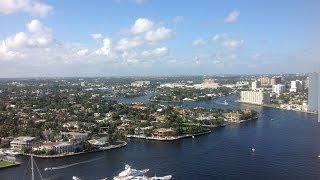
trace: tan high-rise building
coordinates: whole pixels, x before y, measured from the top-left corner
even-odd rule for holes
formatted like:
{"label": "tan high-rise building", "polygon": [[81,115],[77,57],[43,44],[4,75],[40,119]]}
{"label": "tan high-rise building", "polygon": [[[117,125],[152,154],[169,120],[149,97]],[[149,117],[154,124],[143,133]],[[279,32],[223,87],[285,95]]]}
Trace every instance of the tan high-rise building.
{"label": "tan high-rise building", "polygon": [[260,80],[262,86],[269,86],[271,82],[270,78],[268,77],[262,77],[258,80]]}

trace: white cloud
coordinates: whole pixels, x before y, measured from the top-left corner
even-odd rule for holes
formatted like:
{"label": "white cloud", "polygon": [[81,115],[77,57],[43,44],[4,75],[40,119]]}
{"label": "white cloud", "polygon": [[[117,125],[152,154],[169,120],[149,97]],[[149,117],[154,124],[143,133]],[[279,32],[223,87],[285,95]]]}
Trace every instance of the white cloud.
{"label": "white cloud", "polygon": [[63,64],[80,64],[93,63],[97,64],[105,62],[116,64],[120,66],[124,65],[141,63],[150,64],[157,62],[157,60],[168,55],[169,49],[163,45],[156,48],[153,46],[159,45],[161,41],[171,37],[174,33],[172,30],[160,24],[156,24],[150,20],[144,19],[142,23],[137,20],[130,30],[133,30],[138,34],[132,33],[114,40],[99,33],[90,34],[91,37],[97,41],[97,46],[92,46],[84,44],[60,42],[55,39],[51,29],[38,20],[35,19],[25,24],[26,30],[17,33],[0,40],[0,61],[11,61],[23,59],[29,61],[16,61],[16,63],[34,64],[40,67],[46,67],[49,65],[54,65],[63,67]]}
{"label": "white cloud", "polygon": [[221,46],[228,49],[236,49],[242,47],[244,43],[244,40],[236,38],[224,33],[225,34],[220,34],[214,35],[212,38],[211,37],[212,41],[220,43]]}
{"label": "white cloud", "polygon": [[97,33],[90,34],[91,37],[96,40],[99,40],[103,38],[102,34],[98,33]]}
{"label": "white cloud", "polygon": [[134,48],[142,44],[142,41],[137,38],[127,39],[128,38],[124,38],[120,39],[117,43],[116,48],[118,50],[126,50]]}
{"label": "white cloud", "polygon": [[173,18],[173,22],[176,24],[178,24],[184,22],[184,17],[182,16],[177,16]]}
{"label": "white cloud", "polygon": [[193,46],[197,46],[206,45],[207,44],[207,40],[206,40],[202,38],[197,38],[199,39],[195,39],[192,43]]}
{"label": "white cloud", "polygon": [[134,3],[141,4],[147,1],[145,0],[129,0],[129,1]]}
{"label": "white cloud", "polygon": [[0,46],[0,61],[6,61],[22,58],[25,56],[24,54],[10,50],[7,47],[4,41],[3,40]]}
{"label": "white cloud", "polygon": [[107,38],[104,38],[103,41],[103,46],[95,52],[97,53],[95,54],[100,55],[104,55],[106,56],[111,55],[111,47],[112,43],[111,39]]}
{"label": "white cloud", "polygon": [[229,49],[236,49],[240,47],[244,44],[244,40],[231,39],[227,39],[222,42],[222,46]]}
{"label": "white cloud", "polygon": [[173,36],[174,34],[173,30],[169,28],[162,26],[161,23],[157,24],[154,22],[146,18],[137,18],[131,28],[127,30],[123,30],[123,34],[130,37],[131,38],[123,38],[118,42],[118,46],[117,49],[120,50],[124,50],[136,47],[145,44],[152,44],[169,38]]}
{"label": "white cloud", "polygon": [[148,0],[115,0],[115,2],[119,3],[126,2],[138,4],[142,4],[146,2]]}
{"label": "white cloud", "polygon": [[145,18],[140,18],[136,20],[134,24],[131,28],[131,32],[134,34],[144,33],[145,32],[149,31],[154,28],[154,23],[151,21]]}
{"label": "white cloud", "polygon": [[169,38],[173,36],[173,31],[170,29],[163,27],[159,27],[161,28],[156,28],[158,29],[148,31],[145,35],[145,39],[149,41],[154,42],[164,40]]}
{"label": "white cloud", "polygon": [[228,23],[232,23],[238,21],[240,15],[240,11],[233,10],[235,11],[230,12],[226,18],[225,17],[224,22]]}
{"label": "white cloud", "polygon": [[216,42],[227,38],[230,37],[228,35],[223,33],[224,34],[217,34],[212,37],[212,40]]}
{"label": "white cloud", "polygon": [[43,3],[39,2],[35,0],[1,0],[0,3],[0,13],[6,14],[10,14],[18,12],[25,12],[35,16],[44,17],[46,17],[53,8],[50,6]]}
{"label": "white cloud", "polygon": [[86,49],[82,49],[77,52],[77,55],[81,57],[82,56],[84,56],[88,54],[89,50],[90,49],[84,48]]}
{"label": "white cloud", "polygon": [[168,49],[167,47],[161,47],[159,48],[153,49],[148,51],[144,51],[140,54],[144,57],[149,58],[163,57],[167,55],[168,55],[169,50]]}
{"label": "white cloud", "polygon": [[138,59],[134,59],[128,58],[130,59],[126,59],[125,62],[128,64],[139,64],[140,61]]}
{"label": "white cloud", "polygon": [[4,40],[2,40],[2,44],[6,44],[4,45],[9,49],[25,48],[32,47],[42,47],[54,44],[55,41],[52,35],[51,30],[51,29],[43,25],[40,21],[36,20],[32,20],[30,23],[26,24],[26,27],[28,32],[20,32],[16,34],[13,36],[8,37]]}
{"label": "white cloud", "polygon": [[212,61],[213,64],[220,64],[224,62],[217,60]]}

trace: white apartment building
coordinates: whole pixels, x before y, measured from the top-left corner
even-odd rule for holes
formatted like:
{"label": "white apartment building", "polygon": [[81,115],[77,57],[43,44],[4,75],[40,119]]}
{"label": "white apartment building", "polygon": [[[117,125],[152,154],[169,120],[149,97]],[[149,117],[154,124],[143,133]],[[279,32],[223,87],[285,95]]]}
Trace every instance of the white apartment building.
{"label": "white apartment building", "polygon": [[260,92],[252,91],[241,91],[241,95],[240,102],[254,104],[262,105],[263,104],[269,104],[270,102],[270,93],[259,91]]}
{"label": "white apartment building", "polygon": [[299,92],[303,90],[303,81],[297,80],[293,81],[291,81],[291,85],[290,92]]}
{"label": "white apartment building", "polygon": [[282,84],[276,84],[278,85],[273,85],[272,90],[272,92],[279,94],[280,94],[286,91],[286,86]]}

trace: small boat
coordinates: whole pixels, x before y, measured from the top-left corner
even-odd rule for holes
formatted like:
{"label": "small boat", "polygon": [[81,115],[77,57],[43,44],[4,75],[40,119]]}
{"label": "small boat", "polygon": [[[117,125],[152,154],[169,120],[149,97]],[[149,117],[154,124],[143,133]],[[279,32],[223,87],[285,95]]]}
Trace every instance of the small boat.
{"label": "small boat", "polygon": [[44,168],[45,171],[53,170],[53,168]]}
{"label": "small boat", "polygon": [[192,136],[193,139],[196,137]]}
{"label": "small boat", "polygon": [[223,105],[228,105],[228,102],[225,100],[224,99]]}
{"label": "small boat", "polygon": [[72,179],[75,180],[82,180],[76,176],[73,176]]}
{"label": "small boat", "polygon": [[7,150],[3,153],[6,155],[11,156],[15,156],[20,154],[22,154],[18,152],[13,150]]}
{"label": "small boat", "polygon": [[250,149],[253,151],[251,152],[255,152],[255,148]]}
{"label": "small boat", "polygon": [[271,118],[270,120],[273,121],[275,119]]}
{"label": "small boat", "polygon": [[320,158],[320,155],[318,155],[318,158]]}

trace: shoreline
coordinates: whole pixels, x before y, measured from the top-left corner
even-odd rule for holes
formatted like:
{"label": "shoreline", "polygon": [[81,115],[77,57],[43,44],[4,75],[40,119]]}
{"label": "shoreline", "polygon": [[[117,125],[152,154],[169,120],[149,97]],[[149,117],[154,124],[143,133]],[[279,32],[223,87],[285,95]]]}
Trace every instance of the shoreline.
{"label": "shoreline", "polygon": [[179,136],[173,137],[160,138],[154,137],[146,137],[142,135],[126,135],[127,138],[131,138],[144,139],[149,140],[166,141],[170,141],[177,140],[185,138],[190,138],[194,136],[198,136],[208,134],[209,134],[213,131],[209,130],[211,131],[201,132],[203,133],[191,134],[187,134]]}
{"label": "shoreline", "polygon": [[274,108],[282,110],[297,112],[300,112],[310,114],[319,114],[318,112],[314,112],[301,110],[290,109],[282,108],[278,106],[274,106],[265,104],[256,104],[252,103],[244,102],[237,100],[235,102],[246,104],[259,106],[266,107]]}
{"label": "shoreline", "polygon": [[0,170],[2,169],[5,169],[19,166],[22,165],[18,162],[16,162],[5,160],[0,160],[3,161],[7,162],[12,163],[12,164],[4,166],[2,166],[1,165]]}
{"label": "shoreline", "polygon": [[122,141],[122,143],[117,145],[109,145],[111,146],[101,148],[97,150],[93,150],[88,152],[83,152],[73,153],[65,154],[49,155],[43,155],[27,154],[21,154],[24,156],[29,156],[33,155],[34,157],[41,158],[59,158],[73,156],[84,154],[98,152],[110,150],[115,149],[121,148],[126,146],[128,142]]}

